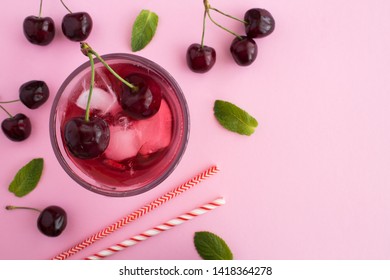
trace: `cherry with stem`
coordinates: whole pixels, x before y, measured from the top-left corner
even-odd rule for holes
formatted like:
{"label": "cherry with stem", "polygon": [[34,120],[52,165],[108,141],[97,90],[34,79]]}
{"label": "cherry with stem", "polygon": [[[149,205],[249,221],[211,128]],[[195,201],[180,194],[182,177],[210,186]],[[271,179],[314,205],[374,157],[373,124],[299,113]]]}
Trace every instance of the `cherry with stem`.
{"label": "cherry with stem", "polygon": [[203,17],[203,24],[201,42],[200,44],[196,43],[191,44],[188,48],[186,54],[186,59],[188,67],[195,73],[205,73],[209,71],[214,65],[216,61],[216,53],[215,49],[209,46],[204,45],[204,39],[205,35],[206,23],[207,10],[205,9]]}
{"label": "cherry with stem", "polygon": [[151,117],[157,113],[161,105],[162,93],[160,85],[155,80],[150,77],[140,73],[131,74],[126,77],[122,77],[114,71],[101,56],[86,43],[82,41],[81,46],[82,52],[86,55],[91,54],[95,56],[112,75],[123,83],[122,91],[119,95],[119,100],[123,111],[136,120],[146,119]]}
{"label": "cherry with stem", "polygon": [[55,27],[53,19],[50,17],[42,17],[42,12],[43,0],[40,0],[39,12],[38,16],[29,16],[24,19],[23,26],[23,31],[26,38],[30,43],[42,46],[45,46],[51,43],[54,38],[55,34]]}
{"label": "cherry with stem", "polygon": [[93,57],[89,51],[85,52],[89,59],[91,68],[91,78],[89,91],[86,109],[84,117],[74,117],[66,122],[64,128],[64,135],[65,143],[72,155],[81,159],[90,159],[98,157],[105,151],[108,146],[110,138],[110,133],[108,124],[104,119],[97,117],[90,117],[90,106],[93,90],[95,83],[95,65]]}
{"label": "cherry with stem", "polygon": [[9,113],[1,104],[0,107],[9,117],[3,120],[1,124],[1,127],[3,132],[6,136],[9,139],[13,141],[18,142],[22,141],[26,139],[30,136],[31,132],[31,123],[29,118],[23,114],[19,113],[14,116]]}
{"label": "cherry with stem", "polygon": [[64,34],[69,40],[79,42],[86,40],[89,36],[92,30],[93,25],[93,21],[91,16],[86,12],[72,12],[65,4],[62,0],[60,0],[62,4],[68,12],[63,18],[61,27]]}
{"label": "cherry with stem", "polygon": [[8,205],[4,208],[7,210],[14,210],[19,209],[30,210],[38,212],[39,214],[37,221],[37,226],[40,232],[47,236],[52,237],[57,237],[63,232],[66,227],[67,223],[67,215],[64,209],[58,206],[53,205],[47,207],[41,211],[40,209],[29,207]]}
{"label": "cherry with stem", "polygon": [[19,99],[12,100],[8,101],[1,101],[0,104],[6,104],[10,103],[21,102],[30,109],[36,109],[43,105],[48,99],[50,94],[49,89],[47,85],[44,81],[37,80],[33,80],[25,83],[20,86],[19,91]]}
{"label": "cherry with stem", "polygon": [[259,8],[252,8],[246,12],[244,16],[245,24],[245,31],[248,37],[253,38],[261,38],[265,37],[269,35],[274,31],[275,27],[275,21],[271,13],[267,10]]}

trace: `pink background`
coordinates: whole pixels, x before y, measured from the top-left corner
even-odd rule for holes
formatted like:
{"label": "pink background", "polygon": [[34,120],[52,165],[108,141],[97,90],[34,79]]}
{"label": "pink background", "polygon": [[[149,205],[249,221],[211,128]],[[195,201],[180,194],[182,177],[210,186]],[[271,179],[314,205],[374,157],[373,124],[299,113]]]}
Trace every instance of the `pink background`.
{"label": "pink background", "polygon": [[[33,126],[32,136],[24,142],[12,142],[0,133],[0,225],[0,259],[46,259],[52,257],[183,182],[212,164],[220,166],[221,172],[185,194],[75,255],[72,259],[79,259],[220,196],[224,196],[228,204],[212,212],[115,255],[111,259],[200,259],[192,244],[195,231],[211,231],[221,236],[230,246],[236,259],[390,259],[390,85],[388,76],[390,72],[390,18],[388,14],[390,2],[386,0],[359,0],[351,1],[329,0],[268,1],[263,0],[228,1],[212,0],[211,5],[241,18],[247,10],[254,7],[266,8],[274,15],[277,25],[274,33],[269,37],[257,40],[259,51],[258,59],[249,67],[240,67],[233,62],[228,49],[233,37],[208,22],[205,42],[216,49],[218,58],[215,66],[209,73],[202,75],[192,73],[185,64],[185,51],[190,44],[201,41],[203,6],[201,0],[139,1],[86,1],[66,0],[67,5],[74,11],[88,11],[94,20],[93,32],[87,41],[101,54],[116,52],[130,52],[130,35],[133,21],[141,9],[151,9],[160,16],[158,30],[151,44],[138,54],[157,62],[174,76],[184,91],[191,112],[191,134],[186,152],[176,170],[160,185],[151,191],[134,197],[122,198],[105,197],[85,190],[68,177],[57,162],[50,144],[48,127],[51,104],[58,88],[72,70],[87,60],[80,52],[78,44],[67,40],[61,32],[60,23],[66,11],[58,1],[43,1],[43,15],[52,17],[57,25],[57,36],[49,46],[42,47],[29,44],[22,33],[23,18],[38,13],[39,5],[37,1],[2,1],[4,11],[0,19],[1,87],[0,100],[16,99],[20,85],[28,80],[41,79],[46,81],[51,91],[50,99],[42,108],[32,111],[19,104],[10,104],[6,107],[14,114],[20,112],[29,116]],[[252,137],[239,136],[224,129],[214,119],[212,108],[215,99],[230,101],[250,112],[260,123]],[[68,213],[68,227],[59,238],[49,238],[39,233],[36,227],[37,213],[22,211],[8,212],[2,208],[7,204],[22,205],[42,208],[54,204],[62,206]],[[8,185],[19,168],[36,156],[45,159],[44,173],[38,187],[24,198],[18,198],[8,191]],[[243,33],[243,25],[215,14],[215,19],[238,33]]]}

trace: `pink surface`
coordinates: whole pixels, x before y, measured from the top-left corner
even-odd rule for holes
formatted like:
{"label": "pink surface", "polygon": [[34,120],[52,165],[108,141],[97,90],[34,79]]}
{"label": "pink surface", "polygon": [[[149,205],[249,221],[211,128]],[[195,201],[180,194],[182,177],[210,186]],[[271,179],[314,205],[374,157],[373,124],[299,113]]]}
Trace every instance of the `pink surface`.
{"label": "pink surface", "polygon": [[[58,1],[44,1],[43,14],[52,17],[57,25],[57,36],[47,47],[33,46],[23,37],[22,24],[24,17],[38,12],[39,1],[5,2],[6,10],[0,19],[2,66],[0,70],[1,86],[0,100],[16,99],[19,85],[29,80],[44,79],[51,90],[50,100],[42,107],[32,112],[21,104],[11,104],[6,107],[14,114],[21,112],[29,116],[33,126],[32,136],[24,142],[14,143],[1,134],[0,181],[0,259],[46,259],[52,257],[185,181],[212,164],[217,164],[222,171],[200,185],[77,254],[71,259],[79,259],[192,209],[219,196],[224,196],[227,202],[225,206],[117,254],[110,259],[199,259],[192,240],[195,231],[211,231],[223,237],[230,246],[236,259],[390,259],[390,109],[390,87],[388,76],[390,72],[389,1],[287,0],[272,1],[248,0],[238,2],[211,0],[211,5],[241,18],[247,9],[255,7],[266,8],[274,15],[277,25],[273,35],[258,41],[260,55],[253,65],[244,68],[236,65],[230,55],[229,47],[233,37],[208,22],[205,42],[217,50],[217,63],[209,73],[202,75],[192,73],[185,64],[185,51],[190,44],[200,41],[203,10],[202,1],[125,1],[65,1],[73,11],[87,10],[94,19],[93,33],[87,41],[101,54],[116,52],[130,52],[129,43],[132,23],[141,9],[153,9],[160,17],[158,30],[151,44],[138,54],[157,62],[171,73],[182,87],[189,105],[191,116],[191,133],[187,150],[176,170],[160,185],[148,193],[126,198],[111,198],[88,192],[68,177],[57,162],[50,144],[48,124],[51,104],[58,88],[72,70],[87,60],[80,52],[78,44],[67,40],[61,33],[60,22],[66,11]],[[260,125],[251,137],[240,136],[221,128],[213,116],[212,107],[215,99],[227,100],[245,109],[258,119]],[[31,206],[41,208],[54,204],[62,206],[68,213],[68,227],[59,238],[47,238],[36,229],[36,213],[22,211],[8,212],[2,208],[8,204]],[[8,185],[19,168],[34,157],[42,157],[46,160],[43,176],[36,190],[22,199],[8,192]],[[215,19],[238,32],[243,33],[243,25],[216,15]]]}

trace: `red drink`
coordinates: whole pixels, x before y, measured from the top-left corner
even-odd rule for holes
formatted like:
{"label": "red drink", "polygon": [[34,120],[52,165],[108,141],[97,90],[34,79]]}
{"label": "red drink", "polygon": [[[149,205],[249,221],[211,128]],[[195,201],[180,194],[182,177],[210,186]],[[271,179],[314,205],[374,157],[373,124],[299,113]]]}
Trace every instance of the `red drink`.
{"label": "red drink", "polygon": [[145,191],[155,186],[168,176],[177,164],[186,146],[188,135],[188,116],[186,104],[179,87],[170,75],[160,67],[151,62],[137,56],[121,55],[115,55],[103,56],[116,73],[123,77],[136,73],[144,74],[155,81],[161,88],[163,98],[158,112],[153,116],[147,119],[139,120],[134,119],[124,112],[119,102],[123,84],[115,77],[100,63],[96,63],[95,87],[92,94],[90,116],[103,118],[109,126],[110,132],[110,142],[104,153],[94,159],[80,159],[73,156],[68,150],[64,142],[64,125],[70,118],[84,116],[90,85],[90,70],[85,63],[62,86],[53,105],[52,117],[52,141],[55,152],[65,170],[81,185],[93,191],[107,195],[116,196],[124,196],[137,194]]}

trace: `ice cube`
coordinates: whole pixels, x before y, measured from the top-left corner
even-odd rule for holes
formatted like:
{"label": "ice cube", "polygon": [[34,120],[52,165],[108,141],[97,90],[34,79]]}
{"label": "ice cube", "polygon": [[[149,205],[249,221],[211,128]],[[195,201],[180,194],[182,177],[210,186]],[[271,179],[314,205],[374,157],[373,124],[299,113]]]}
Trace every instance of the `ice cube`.
{"label": "ice cube", "polygon": [[110,126],[110,141],[108,146],[105,152],[106,157],[115,161],[119,161],[136,156],[141,146],[141,143],[139,133],[135,126],[130,126],[128,123],[126,126],[118,125]]}
{"label": "ice cube", "polygon": [[142,155],[147,155],[155,152],[168,146],[170,143],[172,135],[172,114],[170,109],[167,103],[163,99],[162,101],[158,113],[152,117],[148,119],[139,121],[135,125],[139,131],[141,131],[140,139],[142,146],[138,152]]}
{"label": "ice cube", "polygon": [[[90,109],[93,110],[93,109],[101,111],[103,115],[104,114],[110,111],[116,104],[117,106],[117,98],[114,92],[110,91],[109,92],[97,87],[94,87],[93,89],[90,106]],[[83,91],[78,98],[76,102],[77,106],[85,110],[86,109],[89,93],[89,89],[84,91]]]}

